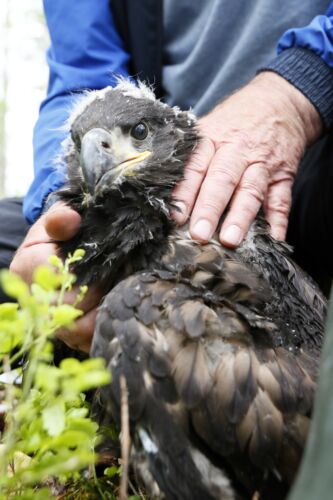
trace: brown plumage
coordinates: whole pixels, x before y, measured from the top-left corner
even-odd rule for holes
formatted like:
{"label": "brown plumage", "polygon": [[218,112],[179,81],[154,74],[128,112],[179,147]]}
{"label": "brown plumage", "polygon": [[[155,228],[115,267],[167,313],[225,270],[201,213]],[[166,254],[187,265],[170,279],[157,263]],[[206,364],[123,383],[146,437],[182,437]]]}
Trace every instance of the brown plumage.
{"label": "brown plumage", "polygon": [[[101,192],[101,182],[87,195],[90,174],[81,176],[78,156],[73,145],[67,158],[70,174],[69,185],[59,195],[83,215],[83,227],[77,239],[64,246],[64,251],[79,245],[87,250],[86,258],[77,269],[80,277],[89,281],[101,279],[110,289],[100,308],[91,354],[105,358],[113,376],[112,384],[100,390],[100,413],[119,422],[120,404],[119,376],[125,375],[129,392],[129,406],[133,443],[132,462],[152,493],[174,499],[248,498],[257,490],[263,498],[283,498],[296,472],[306,438],[312,409],[326,306],[325,300],[310,279],[292,262],[287,245],[275,241],[269,236],[266,223],[260,219],[254,222],[245,242],[235,251],[220,246],[216,235],[207,245],[200,245],[190,239],[185,229],[175,229],[170,217],[172,185],[182,176],[184,163],[194,144],[192,118],[164,106],[157,101],[147,102],[147,89],[141,88],[141,95],[125,86],[101,96],[98,109],[88,104],[72,124],[74,143],[79,143],[92,126],[81,127],[78,141],[77,124],[90,122],[108,132],[140,108],[141,115],[127,118],[131,124],[142,121],[146,102],[150,119],[155,114],[149,145],[152,156],[139,165],[135,175],[114,178],[113,172],[120,166],[112,164],[112,182]],[[116,108],[117,112],[106,128],[104,117]],[[159,155],[154,159],[155,137],[158,137]],[[106,94],[109,100],[102,106]]]}

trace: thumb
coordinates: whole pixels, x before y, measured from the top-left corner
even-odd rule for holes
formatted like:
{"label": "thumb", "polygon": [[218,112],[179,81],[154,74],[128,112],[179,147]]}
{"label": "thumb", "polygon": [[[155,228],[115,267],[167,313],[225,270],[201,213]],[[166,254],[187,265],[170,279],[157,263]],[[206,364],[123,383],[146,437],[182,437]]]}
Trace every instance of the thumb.
{"label": "thumb", "polygon": [[50,238],[59,241],[64,241],[69,239],[73,237],[78,231],[80,227],[81,219],[80,215],[75,211],[66,205],[62,202],[58,202],[53,205],[45,215],[45,227],[46,231]]}

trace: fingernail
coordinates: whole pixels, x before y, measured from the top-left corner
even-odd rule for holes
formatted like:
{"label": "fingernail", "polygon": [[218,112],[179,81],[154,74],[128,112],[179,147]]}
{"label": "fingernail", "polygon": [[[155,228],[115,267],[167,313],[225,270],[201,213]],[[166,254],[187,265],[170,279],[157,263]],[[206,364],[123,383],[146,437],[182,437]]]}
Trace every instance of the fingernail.
{"label": "fingernail", "polygon": [[208,241],[211,237],[213,233],[213,227],[211,223],[207,220],[205,219],[201,219],[196,223],[191,231],[191,235],[196,239],[203,241]]}
{"label": "fingernail", "polygon": [[223,242],[232,246],[238,246],[241,242],[243,238],[243,233],[241,229],[237,226],[235,225],[230,225],[221,235],[221,240],[223,240]]}
{"label": "fingernail", "polygon": [[180,224],[182,224],[186,222],[188,216],[187,213],[187,208],[184,202],[179,201],[175,201],[177,202],[174,202],[174,206],[178,208],[177,209],[173,211],[173,216],[176,221]]}

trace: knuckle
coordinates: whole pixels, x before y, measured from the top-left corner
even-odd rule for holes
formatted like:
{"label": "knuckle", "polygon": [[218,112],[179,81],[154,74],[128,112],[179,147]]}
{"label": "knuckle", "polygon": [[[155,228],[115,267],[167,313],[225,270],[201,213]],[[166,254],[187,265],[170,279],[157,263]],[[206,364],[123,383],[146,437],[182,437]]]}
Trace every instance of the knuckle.
{"label": "knuckle", "polygon": [[69,331],[68,329],[64,328],[60,328],[55,332],[55,336],[60,340],[65,343],[68,347],[72,349],[77,350],[79,345],[78,340],[74,341],[73,331]]}
{"label": "knuckle", "polygon": [[251,150],[255,148],[257,144],[257,141],[256,141],[251,133],[245,130],[241,130],[237,129],[239,130],[234,130],[232,131],[233,137],[233,141],[236,146],[242,150]]}
{"label": "knuckle", "polygon": [[260,185],[260,183],[256,184],[254,182],[248,181],[243,181],[239,188],[239,190],[243,192],[248,195],[249,195],[261,204],[262,203],[264,199],[264,195],[265,195],[263,186]]}
{"label": "knuckle", "polygon": [[285,232],[285,229],[286,231],[288,225],[288,221],[286,217],[285,219],[278,219],[280,220],[274,223],[274,227],[278,229],[281,232]]}
{"label": "knuckle", "polygon": [[238,226],[243,229],[244,232],[246,232],[255,218],[258,211],[258,209],[250,206],[241,204],[240,206],[233,206],[228,218],[226,225],[234,225]]}
{"label": "knuckle", "polygon": [[187,167],[188,172],[196,174],[198,174],[201,176],[203,176],[205,174],[206,170],[206,168],[202,163],[191,160]]}
{"label": "knuckle", "polygon": [[290,197],[271,197],[269,200],[268,204],[268,208],[269,210],[278,214],[285,217],[288,217],[290,209],[291,204],[291,200]]}
{"label": "knuckle", "polygon": [[193,183],[186,182],[184,181],[181,185],[180,184],[174,192],[174,198],[178,201],[187,201],[192,200],[192,199],[195,195],[197,192],[197,190]]}
{"label": "knuckle", "polygon": [[14,273],[19,275],[22,274],[22,266],[19,258],[15,256],[14,257],[9,266],[9,270]]}
{"label": "knuckle", "polygon": [[219,187],[228,188],[234,189],[237,185],[239,181],[237,174],[231,169],[224,166],[218,166],[209,173],[210,180],[214,186],[218,185]]}
{"label": "knuckle", "polygon": [[254,147],[254,142],[250,134],[247,132],[243,130],[239,131],[238,132],[235,137],[236,137],[236,141],[239,147],[251,149]]}
{"label": "knuckle", "polygon": [[61,340],[71,349],[77,351],[81,350],[80,349],[80,344],[74,343],[70,341],[67,339],[59,339]]}
{"label": "knuckle", "polygon": [[192,153],[188,162],[187,169],[191,172],[193,172],[197,174],[204,175],[207,170],[210,160],[214,153],[215,149],[214,145],[210,138],[204,136],[199,143]]}
{"label": "knuckle", "polygon": [[207,166],[205,160],[199,155],[195,155],[197,154],[193,153],[186,168],[188,172],[196,174],[198,174],[202,177],[204,175],[207,169]]}
{"label": "knuckle", "polygon": [[216,201],[210,200],[206,200],[202,202],[201,201],[200,210],[201,214],[207,214],[208,218],[211,220],[218,220],[221,215],[221,209],[218,202]]}
{"label": "knuckle", "polygon": [[270,232],[274,238],[278,240],[282,240],[285,238],[288,226],[288,223],[286,219],[282,219],[284,220],[273,221],[269,221],[270,225]]}
{"label": "knuckle", "polygon": [[15,262],[11,262],[9,266],[9,271],[15,274],[20,274],[19,269],[16,264]]}

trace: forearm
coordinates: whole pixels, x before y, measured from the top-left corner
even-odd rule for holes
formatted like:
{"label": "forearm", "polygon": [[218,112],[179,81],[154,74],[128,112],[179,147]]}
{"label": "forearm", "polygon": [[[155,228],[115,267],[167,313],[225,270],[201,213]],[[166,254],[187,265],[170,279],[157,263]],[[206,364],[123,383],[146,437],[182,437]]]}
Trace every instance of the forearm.
{"label": "forearm", "polygon": [[34,156],[35,178],[24,201],[24,215],[31,224],[39,217],[48,194],[63,184],[65,177],[59,158],[61,151],[61,143],[67,137],[63,127],[77,98],[77,92],[87,89],[98,89],[115,83],[115,76],[128,74],[127,66],[128,56],[116,31],[110,9],[108,0],[82,0],[78,2],[69,2],[65,0],[44,0],[44,8],[52,43],[47,56],[50,73],[47,97],[41,105],[39,118],[34,130]]}
{"label": "forearm", "polygon": [[317,109],[307,97],[293,85],[279,75],[265,70],[255,77],[249,85],[254,85],[259,93],[261,87],[264,94],[269,90],[274,94],[277,107],[275,116],[279,118],[281,109],[288,109],[288,116],[294,118],[291,124],[305,147],[309,146],[319,138],[323,130],[323,121]]}
{"label": "forearm", "polygon": [[333,1],[326,14],[315,17],[309,25],[302,28],[288,30],[281,38],[278,45],[278,56],[268,64],[259,71],[272,71],[283,77],[301,92],[312,104],[317,109],[325,128],[330,128],[333,123]]}
{"label": "forearm", "polygon": [[34,159],[34,166],[35,174],[34,179],[24,199],[23,208],[24,215],[29,223],[33,223],[39,216],[43,209],[43,206],[49,194],[62,186],[65,180],[65,173],[60,160],[61,145],[68,133],[62,128],[68,116],[68,112],[73,104],[74,97],[68,93],[48,101],[42,106],[39,117],[34,129],[33,139]]}

